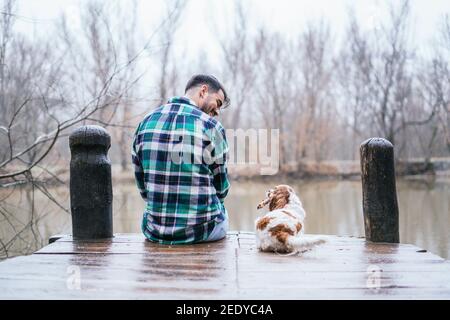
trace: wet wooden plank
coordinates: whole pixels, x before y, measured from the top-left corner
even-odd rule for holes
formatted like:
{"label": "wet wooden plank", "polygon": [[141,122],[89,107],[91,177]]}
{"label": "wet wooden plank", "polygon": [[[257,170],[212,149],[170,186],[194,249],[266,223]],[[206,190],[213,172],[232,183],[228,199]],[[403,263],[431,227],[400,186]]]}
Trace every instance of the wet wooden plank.
{"label": "wet wooden plank", "polygon": [[[203,299],[385,299],[450,299],[450,262],[412,245],[396,244],[372,244],[359,238],[331,237],[329,242],[303,254],[289,256],[257,252],[254,243],[254,233],[228,233],[227,239],[218,242],[193,245],[171,246],[150,243],[141,235],[116,235],[113,240],[90,241],[74,241],[69,237],[64,237],[30,256],[17,257],[0,263],[0,298],[5,299]],[[379,286],[376,290],[367,286],[373,268],[378,270]],[[74,286],[75,275],[79,275],[79,287]]]}

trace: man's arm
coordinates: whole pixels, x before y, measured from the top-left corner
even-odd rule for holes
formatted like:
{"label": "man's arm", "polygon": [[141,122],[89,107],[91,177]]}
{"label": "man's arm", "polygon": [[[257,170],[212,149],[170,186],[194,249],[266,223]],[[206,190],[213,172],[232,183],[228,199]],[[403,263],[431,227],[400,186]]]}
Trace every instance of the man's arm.
{"label": "man's arm", "polygon": [[147,201],[147,192],[145,187],[144,172],[142,167],[141,158],[141,152],[139,147],[137,143],[138,137],[138,135],[136,131],[132,147],[132,161],[134,168],[135,177],[136,183],[142,198],[146,201]]}
{"label": "man's arm", "polygon": [[213,184],[216,190],[216,193],[220,201],[223,203],[225,198],[227,195],[230,185],[228,178],[227,168],[226,165],[226,161],[224,161],[223,164],[218,164],[214,163],[211,165],[211,169],[213,173]]}
{"label": "man's arm", "polygon": [[226,140],[225,132],[222,128],[222,130],[216,132],[216,136],[214,150],[214,162],[209,166],[213,174],[213,184],[216,190],[216,193],[221,203],[223,203],[230,187],[230,183],[228,177],[227,166],[228,144]]}

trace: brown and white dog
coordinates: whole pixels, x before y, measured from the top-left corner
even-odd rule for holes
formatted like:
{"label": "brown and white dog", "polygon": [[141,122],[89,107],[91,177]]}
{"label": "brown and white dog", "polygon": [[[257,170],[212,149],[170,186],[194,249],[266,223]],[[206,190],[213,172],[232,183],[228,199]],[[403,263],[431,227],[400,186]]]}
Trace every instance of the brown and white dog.
{"label": "brown and white dog", "polygon": [[256,226],[256,240],[257,248],[262,251],[293,253],[304,251],[318,244],[325,242],[325,239],[321,237],[309,238],[300,237],[304,234],[305,227],[304,222],[306,215],[305,211],[300,200],[291,187],[287,185],[279,185],[274,188],[269,190],[266,195],[266,199],[261,202],[257,207],[258,210],[269,204],[269,212],[255,221]]}

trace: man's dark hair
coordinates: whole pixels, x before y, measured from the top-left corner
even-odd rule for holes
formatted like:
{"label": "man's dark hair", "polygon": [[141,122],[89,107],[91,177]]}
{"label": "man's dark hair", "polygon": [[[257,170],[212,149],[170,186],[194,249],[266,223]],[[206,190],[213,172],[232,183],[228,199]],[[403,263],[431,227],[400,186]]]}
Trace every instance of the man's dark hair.
{"label": "man's dark hair", "polygon": [[224,88],[217,78],[211,75],[199,74],[197,74],[192,77],[188,82],[185,89],[185,93],[190,89],[204,84],[208,85],[209,89],[213,91],[213,92],[217,92],[222,89],[224,96],[224,101],[222,107],[223,109],[229,106],[230,102],[230,100],[225,89]]}

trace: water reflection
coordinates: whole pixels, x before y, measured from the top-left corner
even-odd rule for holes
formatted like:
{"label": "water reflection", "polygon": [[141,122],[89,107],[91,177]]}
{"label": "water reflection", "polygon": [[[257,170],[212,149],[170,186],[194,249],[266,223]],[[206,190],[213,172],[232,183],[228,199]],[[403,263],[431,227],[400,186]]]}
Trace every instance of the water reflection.
{"label": "water reflection", "polygon": [[[398,180],[397,184],[400,215],[400,238],[402,243],[413,243],[445,258],[450,256],[449,240],[450,212],[450,181],[421,181]],[[41,193],[35,192],[34,210],[30,208],[31,190],[17,190],[5,201],[1,202],[0,229],[0,259],[5,257],[3,246],[8,245],[8,257],[16,255],[32,253],[47,243],[48,238],[54,234],[71,232],[71,222],[70,215],[62,210]],[[328,234],[359,236],[364,236],[363,218],[361,201],[362,197],[360,181],[282,181],[293,186],[299,194],[307,213],[306,232]],[[256,210],[256,206],[263,198],[267,189],[281,182],[242,182],[234,181],[225,203],[229,213],[231,230],[253,231],[255,218],[265,212]],[[115,183],[113,187],[114,193],[114,233],[139,233],[144,205],[132,181],[125,183]],[[68,187],[63,186],[49,189],[53,196],[61,201],[65,208],[69,207]],[[0,190],[0,199],[5,196],[5,191]],[[9,212],[5,217],[4,211]]]}
{"label": "water reflection", "polygon": [[[341,181],[324,181],[322,182],[291,182],[289,183],[298,193],[307,213],[305,224],[305,233],[316,233],[359,236],[364,234],[361,203],[361,188],[359,182]],[[264,197],[266,190],[274,185],[263,183],[241,182],[232,184],[232,190],[225,203],[230,215],[231,228],[238,230],[253,231],[256,217],[265,213],[267,209],[256,210],[256,206]]]}

